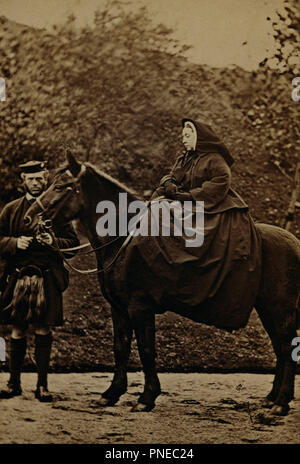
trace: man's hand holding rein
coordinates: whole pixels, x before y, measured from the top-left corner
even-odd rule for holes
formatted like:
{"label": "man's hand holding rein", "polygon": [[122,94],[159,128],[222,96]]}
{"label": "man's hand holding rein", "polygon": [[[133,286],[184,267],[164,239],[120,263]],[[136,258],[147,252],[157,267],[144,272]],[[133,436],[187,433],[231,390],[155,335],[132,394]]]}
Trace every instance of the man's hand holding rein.
{"label": "man's hand holding rein", "polygon": [[44,233],[41,233],[36,236],[36,240],[42,245],[47,245],[51,246],[53,243],[53,238],[51,234],[46,232],[42,232]]}

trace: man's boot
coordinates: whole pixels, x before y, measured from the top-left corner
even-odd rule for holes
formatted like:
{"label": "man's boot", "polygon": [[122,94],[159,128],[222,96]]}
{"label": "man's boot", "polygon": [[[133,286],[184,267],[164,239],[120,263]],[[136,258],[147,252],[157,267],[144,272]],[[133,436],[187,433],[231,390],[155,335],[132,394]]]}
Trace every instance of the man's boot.
{"label": "man's boot", "polygon": [[0,398],[11,398],[22,394],[20,379],[21,371],[25,356],[26,352],[27,345],[27,341],[26,337],[18,339],[12,338],[10,340],[10,355],[9,360],[10,380],[9,378],[7,389],[0,391]]}
{"label": "man's boot", "polygon": [[37,367],[38,378],[37,383],[37,387],[35,393],[35,397],[42,402],[51,402],[53,398],[52,397],[48,390],[47,379],[51,350],[52,340],[52,334],[48,333],[47,335],[43,335],[35,334],[35,359]]}

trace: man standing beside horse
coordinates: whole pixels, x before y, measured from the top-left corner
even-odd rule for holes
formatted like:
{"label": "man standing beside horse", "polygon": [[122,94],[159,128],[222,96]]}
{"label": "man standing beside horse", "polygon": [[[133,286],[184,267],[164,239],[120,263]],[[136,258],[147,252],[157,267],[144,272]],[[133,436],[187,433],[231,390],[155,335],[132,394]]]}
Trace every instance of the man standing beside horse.
{"label": "man standing beside horse", "polygon": [[30,205],[40,197],[47,187],[48,173],[45,162],[37,161],[31,161],[20,166],[25,191],[25,195],[11,202],[5,206],[0,215],[0,251],[1,259],[5,260],[5,270],[1,280],[1,290],[0,323],[12,325],[9,361],[10,378],[6,389],[0,392],[0,398],[9,398],[22,394],[20,377],[27,346],[26,333],[29,324],[35,324],[35,358],[38,376],[35,396],[41,401],[51,401],[53,396],[48,392],[47,377],[51,351],[52,339],[51,327],[63,325],[63,319],[62,292],[68,287],[68,272],[65,268],[61,256],[56,247],[61,249],[75,247],[80,243],[71,224],[60,228],[53,228],[50,232],[42,226],[35,236],[27,227],[24,222],[24,217]]}

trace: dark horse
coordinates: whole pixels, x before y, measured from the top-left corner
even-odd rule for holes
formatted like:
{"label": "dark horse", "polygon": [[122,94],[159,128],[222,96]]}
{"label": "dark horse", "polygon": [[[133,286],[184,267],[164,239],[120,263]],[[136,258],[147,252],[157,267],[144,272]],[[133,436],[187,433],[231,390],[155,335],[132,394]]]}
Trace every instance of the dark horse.
{"label": "dark horse", "polygon": [[[136,288],[120,278],[120,267],[126,256],[126,247],[118,257],[118,261],[110,265],[127,236],[113,240],[107,236],[99,237],[96,231],[96,224],[99,217],[96,213],[96,206],[100,200],[109,200],[118,205],[119,192],[127,192],[129,200],[137,199],[133,192],[106,174],[87,164],[81,164],[69,153],[66,167],[59,169],[53,183],[42,196],[40,201],[33,204],[28,211],[26,220],[33,230],[37,227],[38,217],[42,210],[43,217],[54,222],[67,222],[78,217],[85,230],[92,247],[97,248],[96,253],[99,270],[106,270],[98,274],[103,295],[111,305],[114,330],[115,371],[111,385],[102,395],[99,402],[102,406],[115,404],[127,389],[127,370],[133,330],[136,336],[139,353],[145,377],[144,391],[140,396],[134,410],[150,411],[154,406],[156,397],[160,394],[160,385],[155,366],[155,313],[164,312],[151,302],[151,288]],[[292,341],[297,335],[299,324],[300,276],[300,241],[290,233],[278,227],[262,224],[256,224],[262,239],[262,264],[260,286],[257,292],[254,306],[271,340],[277,359],[275,376],[272,389],[262,405],[271,409],[271,414],[284,415],[289,411],[289,402],[294,398],[294,384],[296,363],[292,358]]]}

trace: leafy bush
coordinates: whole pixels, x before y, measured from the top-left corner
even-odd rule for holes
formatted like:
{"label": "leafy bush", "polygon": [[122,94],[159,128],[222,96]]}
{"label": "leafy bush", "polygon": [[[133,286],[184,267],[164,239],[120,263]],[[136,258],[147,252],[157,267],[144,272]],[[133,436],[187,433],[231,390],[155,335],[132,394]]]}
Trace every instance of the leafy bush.
{"label": "leafy bush", "polygon": [[[291,100],[291,70],[276,71],[269,69],[267,61],[257,72],[249,73],[237,67],[233,69],[215,69],[190,63],[183,55],[186,47],[181,47],[172,37],[172,32],[164,26],[152,24],[145,8],[133,12],[124,8],[120,0],[112,0],[100,11],[96,12],[93,26],[78,31],[71,16],[63,27],[56,27],[53,34],[23,26],[1,18],[0,47],[1,56],[0,73],[7,81],[7,102],[1,102],[0,136],[0,189],[2,202],[17,196],[15,181],[19,163],[32,158],[48,160],[50,167],[57,166],[64,158],[64,148],[71,145],[81,160],[89,160],[140,191],[153,189],[161,176],[168,169],[180,149],[180,119],[187,116],[199,118],[211,124],[228,145],[237,161],[234,171],[234,184],[253,208],[255,218],[278,223],[282,220],[289,198],[289,192],[299,149],[293,142],[299,138],[297,104]],[[288,22],[288,29],[277,29],[278,43],[282,45],[282,33],[290,34],[289,28],[295,25]],[[277,206],[262,203],[273,194],[278,198]],[[287,14],[299,21],[293,0]]]}

